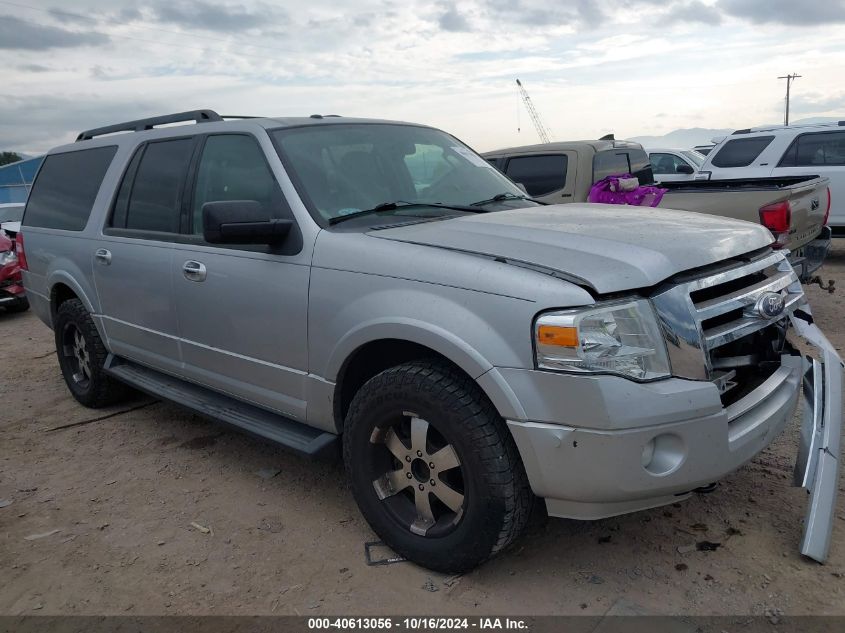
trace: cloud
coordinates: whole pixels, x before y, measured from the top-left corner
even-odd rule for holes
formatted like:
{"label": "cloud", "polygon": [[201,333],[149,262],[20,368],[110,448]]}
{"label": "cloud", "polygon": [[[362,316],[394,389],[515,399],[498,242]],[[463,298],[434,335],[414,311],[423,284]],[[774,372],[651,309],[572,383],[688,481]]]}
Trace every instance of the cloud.
{"label": "cloud", "polygon": [[15,50],[46,50],[54,48],[66,48],[101,45],[110,41],[106,35],[94,32],[82,32],[72,31],[57,27],[40,25],[28,22],[12,16],[5,15],[0,17],[0,49]]}
{"label": "cloud", "polygon": [[32,73],[37,73],[48,72],[52,69],[44,65],[36,64],[23,64],[18,67],[21,71]]}
{"label": "cloud", "polygon": [[47,11],[55,20],[66,23],[87,25],[90,26],[92,22],[97,22],[94,18],[79,14],[67,12],[58,8],[51,8]]}
{"label": "cloud", "polygon": [[68,98],[40,95],[29,95],[18,97],[0,97],[0,136],[6,146],[34,155],[42,153],[48,148],[73,141],[79,131],[123,120],[130,120],[167,111],[161,102],[155,99],[132,98],[104,100],[101,95],[86,94]]}
{"label": "cloud", "polygon": [[471,30],[468,22],[464,16],[458,12],[455,6],[451,6],[440,17],[438,21],[440,28],[446,31],[453,32],[465,32]]}
{"label": "cloud", "polygon": [[606,17],[600,6],[600,3],[593,0],[578,0],[577,5],[578,14],[585,25],[591,28],[595,28],[600,26],[605,22]]}
{"label": "cloud", "polygon": [[803,94],[796,94],[791,97],[790,102],[790,107],[794,112],[811,113],[816,113],[837,111],[841,111],[845,110],[845,93],[841,92],[832,95],[813,92]]}
{"label": "cloud", "polygon": [[718,6],[726,13],[732,16],[746,19],[758,24],[775,23],[790,25],[811,26],[845,22],[845,0],[819,0],[807,2],[801,2],[794,0],[722,0]]}
{"label": "cloud", "polygon": [[172,23],[187,29],[198,29],[228,33],[253,29],[270,24],[279,20],[283,15],[281,11],[265,7],[252,11],[241,5],[221,5],[201,0],[194,0],[188,3],[177,3],[163,2],[154,9],[155,16],[159,22]]}
{"label": "cloud", "polygon": [[717,8],[711,5],[707,5],[699,0],[690,0],[692,1],[672,5],[668,12],[664,15],[664,22],[668,24],[679,24],[700,23],[708,25],[717,25],[721,24],[723,16]]}

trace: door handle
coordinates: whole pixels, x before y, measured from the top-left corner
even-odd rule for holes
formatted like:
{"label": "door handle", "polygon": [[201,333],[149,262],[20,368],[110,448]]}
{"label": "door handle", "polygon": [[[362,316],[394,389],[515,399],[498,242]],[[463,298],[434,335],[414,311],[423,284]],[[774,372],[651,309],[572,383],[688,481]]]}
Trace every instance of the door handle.
{"label": "door handle", "polygon": [[109,265],[112,259],[112,255],[110,251],[104,248],[100,248],[95,251],[95,257],[97,261],[104,265]]}
{"label": "door handle", "polygon": [[199,282],[204,281],[207,275],[207,270],[204,264],[192,260],[184,262],[183,269],[183,273],[186,279]]}

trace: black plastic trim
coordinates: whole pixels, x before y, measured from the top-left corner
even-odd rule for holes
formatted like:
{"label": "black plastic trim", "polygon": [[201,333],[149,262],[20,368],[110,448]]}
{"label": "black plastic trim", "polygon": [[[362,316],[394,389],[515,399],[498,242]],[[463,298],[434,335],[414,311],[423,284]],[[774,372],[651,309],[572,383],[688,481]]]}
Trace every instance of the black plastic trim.
{"label": "black plastic trim", "polygon": [[196,123],[224,121],[222,117],[214,111],[209,109],[203,109],[153,117],[115,124],[83,131],[77,137],[76,142],[92,139],[96,137],[118,132],[131,131],[136,132],[150,130],[159,125],[192,121]]}
{"label": "black plastic trim", "polygon": [[104,365],[105,372],[117,379],[156,398],[167,400],[210,419],[236,427],[248,433],[271,441],[295,452],[317,458],[332,459],[338,457],[338,435],[321,430],[193,383],[163,373],[122,358],[109,354]]}

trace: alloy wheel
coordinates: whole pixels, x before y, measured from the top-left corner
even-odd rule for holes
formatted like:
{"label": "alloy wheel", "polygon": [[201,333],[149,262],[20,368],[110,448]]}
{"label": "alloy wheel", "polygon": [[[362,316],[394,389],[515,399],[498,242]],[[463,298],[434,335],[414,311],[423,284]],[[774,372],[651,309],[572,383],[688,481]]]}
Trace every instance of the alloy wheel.
{"label": "alloy wheel", "polygon": [[370,439],[373,461],[373,485],[379,498],[385,505],[392,518],[414,534],[422,536],[442,536],[456,528],[461,519],[465,505],[464,478],[460,460],[454,448],[436,427],[415,413],[405,411],[401,419],[387,427],[375,427]]}

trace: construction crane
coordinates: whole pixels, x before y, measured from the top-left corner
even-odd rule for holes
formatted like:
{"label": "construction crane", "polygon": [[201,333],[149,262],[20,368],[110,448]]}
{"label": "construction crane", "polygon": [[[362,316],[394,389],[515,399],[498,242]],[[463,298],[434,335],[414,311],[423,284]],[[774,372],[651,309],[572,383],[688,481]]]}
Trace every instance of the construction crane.
{"label": "construction crane", "polygon": [[550,143],[551,131],[542,121],[527,92],[517,77],[516,82],[521,98],[529,114],[542,143]]}

